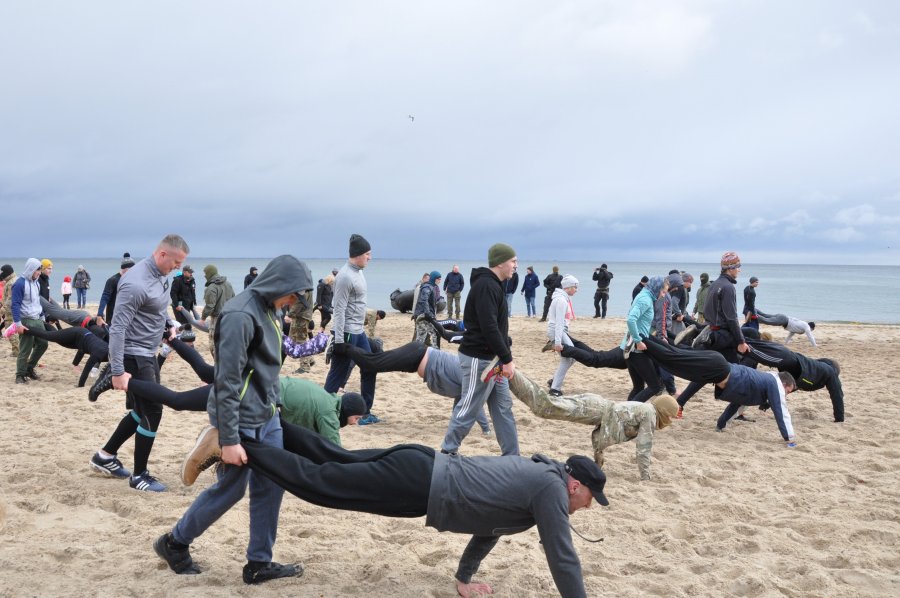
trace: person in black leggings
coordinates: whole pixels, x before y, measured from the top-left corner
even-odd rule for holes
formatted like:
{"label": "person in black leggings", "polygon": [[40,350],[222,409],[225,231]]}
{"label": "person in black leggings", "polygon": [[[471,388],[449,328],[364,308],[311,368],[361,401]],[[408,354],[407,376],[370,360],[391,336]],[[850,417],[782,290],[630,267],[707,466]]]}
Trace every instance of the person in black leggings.
{"label": "person in black leggings", "polygon": [[92,369],[100,363],[108,361],[108,344],[105,339],[107,334],[106,327],[93,324],[89,328],[73,327],[57,330],[40,329],[36,327],[26,329],[24,334],[54,342],[64,347],[78,351],[73,361],[73,366],[78,366],[85,354],[90,355],[79,378],[77,386],[83,387]]}

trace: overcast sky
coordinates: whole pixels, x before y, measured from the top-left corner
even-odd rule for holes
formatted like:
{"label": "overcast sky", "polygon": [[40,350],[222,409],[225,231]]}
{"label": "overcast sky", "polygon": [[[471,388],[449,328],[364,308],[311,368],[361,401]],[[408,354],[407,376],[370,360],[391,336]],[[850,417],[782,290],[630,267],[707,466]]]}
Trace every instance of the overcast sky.
{"label": "overcast sky", "polygon": [[94,257],[147,254],[166,232],[180,232],[198,256],[265,257],[287,252],[303,257],[343,256],[351,232],[364,234],[380,258],[478,259],[495,240],[510,243],[530,259],[712,261],[731,248],[749,263],[900,264],[900,1],[628,0],[616,1],[284,2],[54,2],[9,0],[0,4],[0,246],[5,256]]}

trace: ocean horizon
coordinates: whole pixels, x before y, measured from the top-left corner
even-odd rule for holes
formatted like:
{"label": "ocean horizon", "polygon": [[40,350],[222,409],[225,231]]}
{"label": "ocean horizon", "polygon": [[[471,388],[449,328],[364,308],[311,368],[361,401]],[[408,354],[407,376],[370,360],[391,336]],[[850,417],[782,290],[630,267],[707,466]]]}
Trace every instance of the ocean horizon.
{"label": "ocean horizon", "polygon": [[[900,293],[900,266],[886,266],[778,264],[752,264],[746,263],[737,282],[738,310],[743,306],[742,292],[752,275],[761,280],[757,290],[757,308],[770,313],[782,313],[808,321],[820,321],[883,324],[900,324],[900,313],[894,300]],[[416,259],[380,259],[375,257],[364,271],[368,286],[368,303],[370,307],[391,312],[390,295],[395,289],[410,290],[425,272],[436,270],[445,276],[455,262],[466,279],[466,291],[471,268],[487,265],[482,261],[422,260]],[[719,274],[719,263],[676,262],[669,263],[651,262],[607,262],[614,277],[611,283],[607,317],[625,317],[631,302],[632,290],[642,276],[664,275],[675,268],[691,273],[695,278],[689,310],[693,308],[701,272],[707,272],[713,281]],[[533,266],[541,281],[550,272],[553,265],[559,265],[561,274],[573,274],[579,281],[579,291],[572,299],[577,318],[590,318],[594,315],[593,298],[596,285],[590,278],[601,262],[528,260],[519,258],[520,283],[512,305],[512,316],[525,316],[526,310],[521,284],[527,266]],[[55,266],[51,279],[51,295],[61,300],[60,287],[65,275],[73,276],[79,265],[83,265],[93,277],[87,298],[90,303],[98,303],[106,279],[118,271],[120,258],[52,258]],[[203,266],[213,264],[230,281],[236,292],[242,291],[244,277],[253,265],[263,270],[271,258],[223,258],[190,256],[187,261],[194,269],[198,284],[198,299],[202,304]],[[346,262],[346,257],[304,259],[317,281]],[[27,258],[4,258],[2,263],[9,263],[20,273]],[[537,292],[536,303],[540,315],[545,290],[541,287]]]}

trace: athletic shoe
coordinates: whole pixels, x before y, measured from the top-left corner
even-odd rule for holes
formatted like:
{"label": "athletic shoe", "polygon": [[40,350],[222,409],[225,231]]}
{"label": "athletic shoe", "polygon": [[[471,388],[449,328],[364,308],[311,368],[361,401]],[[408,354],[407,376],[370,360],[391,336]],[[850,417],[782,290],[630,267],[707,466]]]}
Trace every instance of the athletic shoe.
{"label": "athletic shoe", "polygon": [[88,391],[88,397],[90,402],[95,402],[102,393],[112,389],[113,385],[112,380],[113,377],[110,365],[107,363],[101,371],[97,379]]}
{"label": "athletic shoe", "polygon": [[685,342],[691,341],[698,332],[697,326],[693,324],[687,327],[676,336],[674,340],[674,345],[677,346]]}
{"label": "athletic shoe", "polygon": [[712,330],[711,326],[706,326],[697,336],[692,343],[692,348],[697,348],[702,346],[706,346],[709,342]]}
{"label": "athletic shoe", "polygon": [[374,414],[370,412],[369,414],[363,417],[358,421],[358,425],[367,425],[380,423],[383,421]]}
{"label": "athletic shoe", "polygon": [[132,475],[129,480],[130,487],[137,490],[149,492],[163,492],[167,490],[166,486],[164,485],[151,475],[147,469],[144,472],[137,476]]}
{"label": "athletic shoe", "polygon": [[500,376],[502,370],[499,364],[499,356],[494,356],[487,366],[483,369],[480,375],[480,380],[486,384],[496,377]]}
{"label": "athletic shoe", "polygon": [[542,347],[541,352],[547,352],[552,350],[554,346],[554,342],[552,338],[546,342],[544,346]]}
{"label": "athletic shoe", "polygon": [[91,459],[89,463],[90,467],[96,472],[118,478],[125,478],[130,476],[131,472],[125,468],[119,460],[114,456],[108,459],[104,459],[98,452]]}
{"label": "athletic shoe", "polygon": [[181,470],[181,478],[184,485],[191,486],[202,472],[221,460],[221,449],[219,445],[219,437],[218,430],[211,425],[206,425],[199,434],[194,446],[184,459]]}
{"label": "athletic shoe", "polygon": [[552,396],[559,397],[563,395],[563,393],[559,390],[550,388],[549,393]]}
{"label": "athletic shoe", "polygon": [[187,545],[183,548],[177,547],[173,547],[174,541],[170,532],[161,536],[154,542],[153,546],[155,551],[168,565],[176,574],[183,574],[192,575],[200,573],[200,569],[194,564]]}
{"label": "athletic shoe", "polygon": [[34,369],[35,368],[30,368],[25,372],[25,377],[34,380],[39,380],[40,378],[36,373]]}
{"label": "athletic shoe", "polygon": [[292,373],[297,374],[304,374],[310,372],[309,368],[308,368],[304,366],[300,366]]}
{"label": "athletic shoe", "polygon": [[179,336],[180,340],[186,343],[190,343],[196,341],[196,334],[193,329],[189,329],[182,332]]}
{"label": "athletic shoe", "polygon": [[257,584],[276,579],[290,577],[298,577],[303,575],[303,567],[300,563],[284,565],[274,562],[265,563],[250,561],[243,567],[243,580],[245,584]]}
{"label": "athletic shoe", "polygon": [[629,358],[630,354],[635,348],[635,343],[633,339],[629,334],[627,337],[626,344],[623,350],[624,358],[627,359]]}
{"label": "athletic shoe", "polygon": [[15,379],[15,383],[18,384],[27,384],[28,382],[28,378],[25,378],[27,377],[21,375],[17,375]]}
{"label": "athletic shoe", "polygon": [[734,418],[736,421],[740,421],[752,423],[756,421],[757,420],[749,418],[743,414],[742,414],[740,415],[739,415]]}
{"label": "athletic shoe", "polygon": [[492,429],[489,426],[486,430],[482,430],[482,436],[486,438],[491,438],[493,435]]}

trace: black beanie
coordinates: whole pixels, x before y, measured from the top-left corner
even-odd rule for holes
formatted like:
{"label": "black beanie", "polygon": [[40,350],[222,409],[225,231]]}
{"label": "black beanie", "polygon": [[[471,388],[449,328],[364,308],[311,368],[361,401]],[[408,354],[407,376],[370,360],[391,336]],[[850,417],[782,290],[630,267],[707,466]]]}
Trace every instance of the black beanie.
{"label": "black beanie", "polygon": [[340,414],[339,419],[341,428],[347,425],[349,417],[358,415],[360,416],[365,415],[367,408],[364,399],[359,393],[353,392],[347,392],[342,395]]}
{"label": "black beanie", "polygon": [[14,270],[12,266],[8,264],[4,264],[0,269],[0,280],[4,280],[14,272]]}
{"label": "black beanie", "polygon": [[366,253],[372,249],[368,241],[360,235],[356,234],[352,234],[350,238],[349,247],[349,257],[354,258]]}

